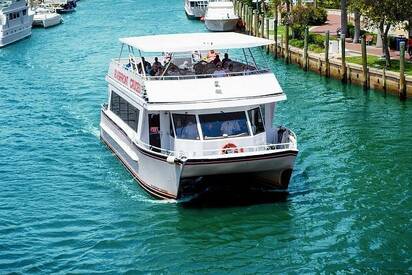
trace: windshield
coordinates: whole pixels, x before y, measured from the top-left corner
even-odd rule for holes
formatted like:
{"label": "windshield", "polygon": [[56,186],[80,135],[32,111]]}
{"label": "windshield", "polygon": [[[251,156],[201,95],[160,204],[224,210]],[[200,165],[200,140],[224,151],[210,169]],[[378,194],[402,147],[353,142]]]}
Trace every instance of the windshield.
{"label": "windshield", "polygon": [[248,136],[249,134],[245,112],[233,112],[231,113],[221,113],[215,114],[199,115],[199,119],[200,121],[204,139],[210,139],[226,137],[241,136]]}
{"label": "windshield", "polygon": [[197,127],[196,117],[195,115],[177,114],[173,114],[173,119],[176,135],[176,137],[182,139],[197,140],[199,139],[199,135]]}

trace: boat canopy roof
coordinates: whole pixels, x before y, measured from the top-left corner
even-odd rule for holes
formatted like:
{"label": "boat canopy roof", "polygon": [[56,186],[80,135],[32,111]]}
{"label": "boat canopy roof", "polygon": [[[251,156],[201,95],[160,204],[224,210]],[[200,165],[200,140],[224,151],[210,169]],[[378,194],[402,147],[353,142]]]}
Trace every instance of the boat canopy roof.
{"label": "boat canopy roof", "polygon": [[275,42],[268,39],[260,38],[233,32],[223,32],[221,33],[194,33],[176,34],[158,35],[134,37],[120,38],[120,42],[144,52],[173,52],[171,53],[188,52],[199,50],[228,49],[249,48],[273,44]]}

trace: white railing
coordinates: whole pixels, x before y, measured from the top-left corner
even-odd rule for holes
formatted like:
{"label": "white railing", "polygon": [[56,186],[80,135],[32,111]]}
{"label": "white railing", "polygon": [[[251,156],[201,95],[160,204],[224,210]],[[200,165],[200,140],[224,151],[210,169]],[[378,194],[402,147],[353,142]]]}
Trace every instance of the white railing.
{"label": "white railing", "polygon": [[[227,157],[231,157],[239,155],[247,155],[251,153],[261,153],[269,151],[273,152],[282,150],[297,149],[296,141],[291,140],[290,142],[286,143],[269,144],[249,146],[230,147],[224,148],[226,147],[215,149],[209,149],[197,151],[175,151],[157,147],[143,142],[136,142],[136,144],[144,148],[163,155],[172,156],[181,159],[193,158],[210,157],[222,158]],[[296,140],[295,136],[293,132],[291,132]]]}

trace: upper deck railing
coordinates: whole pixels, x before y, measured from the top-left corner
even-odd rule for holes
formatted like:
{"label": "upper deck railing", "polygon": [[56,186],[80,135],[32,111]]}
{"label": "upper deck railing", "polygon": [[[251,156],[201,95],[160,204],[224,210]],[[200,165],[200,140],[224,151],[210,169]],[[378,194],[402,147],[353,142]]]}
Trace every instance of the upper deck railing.
{"label": "upper deck railing", "polygon": [[[192,67],[188,69],[181,69],[177,66],[173,64],[174,68],[172,70],[168,70],[164,75],[150,75],[150,73],[141,73],[142,70],[138,68],[139,64],[131,64],[128,59],[113,59],[112,61],[119,67],[138,77],[143,80],[180,80],[193,79],[216,78],[229,77],[240,76],[255,75],[267,73],[272,72],[267,68],[257,68],[253,66],[236,61],[237,67],[232,70],[225,69],[218,72],[210,73],[209,72],[214,69],[217,70],[217,68],[208,68],[208,72],[201,72],[197,71]],[[166,64],[163,69],[167,68]]]}

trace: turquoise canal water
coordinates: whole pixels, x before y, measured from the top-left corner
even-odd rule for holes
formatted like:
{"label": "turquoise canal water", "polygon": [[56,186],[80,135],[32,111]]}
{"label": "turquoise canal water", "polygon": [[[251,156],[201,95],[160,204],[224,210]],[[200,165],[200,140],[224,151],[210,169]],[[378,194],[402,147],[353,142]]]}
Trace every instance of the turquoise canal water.
{"label": "turquoise canal water", "polygon": [[412,272],[412,148],[412,101],[402,103],[395,97],[375,92],[363,92],[359,87],[342,85],[338,82],[268,59],[289,99],[278,106],[277,122],[295,130],[298,136],[300,150],[286,200],[245,206],[227,205],[223,207],[185,207],[172,201],[156,201],[143,192],[119,162],[99,141],[99,113],[101,104],[106,101],[106,85],[104,78],[110,59],[117,56],[120,48],[117,39],[125,36],[160,33],[205,31],[203,23],[186,20],[183,10],[183,0],[131,1],[88,0],[79,2],[78,11],[65,17],[65,24],[48,30],[35,29],[31,38],[0,50],[0,273],[16,272],[23,273],[105,273],[142,272],[165,273],[219,272],[248,273],[367,272]]}

